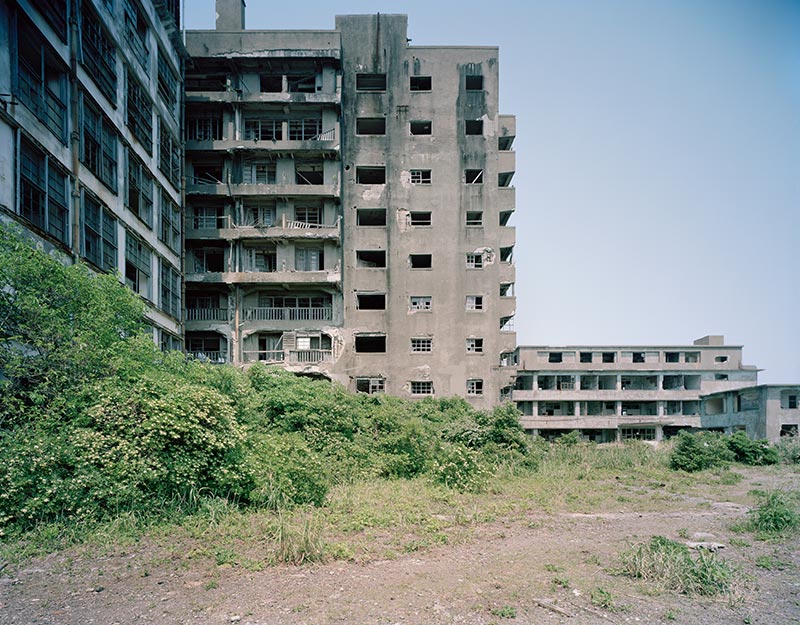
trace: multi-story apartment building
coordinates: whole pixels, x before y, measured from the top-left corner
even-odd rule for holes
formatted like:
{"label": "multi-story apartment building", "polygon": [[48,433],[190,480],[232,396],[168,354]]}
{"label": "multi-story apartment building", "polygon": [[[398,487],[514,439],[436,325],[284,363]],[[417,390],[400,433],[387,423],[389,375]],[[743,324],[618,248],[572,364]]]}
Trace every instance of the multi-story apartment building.
{"label": "multi-story apartment building", "polygon": [[242,0],[217,1],[217,30],[186,32],[186,45],[191,58],[186,77],[187,135],[186,348],[199,357],[242,364],[258,361],[281,363],[296,370],[327,375],[355,390],[413,397],[462,395],[481,406],[493,405],[514,382],[514,229],[508,225],[514,206],[514,118],[498,113],[498,49],[470,47],[409,47],[406,15],[339,16],[331,31],[245,31]]}
{"label": "multi-story apartment building", "polygon": [[61,251],[66,258],[81,258],[100,271],[117,271],[128,285],[149,303],[147,315],[157,340],[168,347],[179,347],[182,332],[181,273],[182,225],[181,177],[182,159],[181,136],[183,49],[178,32],[179,17],[177,0],[37,0],[11,0],[0,4],[0,155],[0,222],[17,222],[50,249]]}
{"label": "multi-story apartment building", "polygon": [[548,437],[576,429],[591,440],[601,441],[632,438],[659,440],[684,428],[711,427],[715,424],[703,423],[703,414],[708,411],[703,401],[703,396],[757,385],[758,368],[742,364],[742,347],[725,345],[723,336],[706,336],[689,345],[623,346],[519,346],[517,353],[519,371],[512,398],[522,413],[522,424],[528,430]]}

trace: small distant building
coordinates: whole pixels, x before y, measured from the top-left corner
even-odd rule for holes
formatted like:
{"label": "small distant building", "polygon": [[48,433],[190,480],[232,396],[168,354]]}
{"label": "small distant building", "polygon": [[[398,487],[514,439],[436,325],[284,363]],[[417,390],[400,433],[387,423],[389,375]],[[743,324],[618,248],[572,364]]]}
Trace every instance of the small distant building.
{"label": "small distant building", "polygon": [[738,389],[719,391],[701,396],[702,413],[701,420],[701,428],[731,433],[738,430],[744,430],[751,439],[766,439],[773,442],[786,435],[797,435],[800,422],[800,385],[783,385],[765,384]]}

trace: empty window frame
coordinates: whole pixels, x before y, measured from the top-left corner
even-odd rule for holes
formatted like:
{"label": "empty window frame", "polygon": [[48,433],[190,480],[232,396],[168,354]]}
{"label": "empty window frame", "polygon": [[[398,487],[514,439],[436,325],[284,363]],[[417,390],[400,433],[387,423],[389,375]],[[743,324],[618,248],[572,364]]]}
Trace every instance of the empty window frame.
{"label": "empty window frame", "polygon": [[115,271],[118,267],[117,250],[117,222],[112,213],[87,191],[83,189],[82,198],[83,217],[82,238],[82,256],[101,269],[107,271]]}
{"label": "empty window frame", "polygon": [[133,134],[150,155],[153,150],[153,105],[145,89],[128,68],[126,72],[127,105],[126,116],[126,124]]}
{"label": "empty window frame", "polygon": [[67,143],[67,72],[58,57],[41,36],[38,30],[21,14],[17,14],[18,25],[16,72],[13,93],[63,144]]}
{"label": "empty window frame", "polygon": [[500,261],[506,263],[513,263],[513,251],[514,249],[512,245],[508,247],[500,247]]}
{"label": "empty window frame", "polygon": [[483,296],[479,295],[467,295],[466,298],[465,309],[468,311],[483,311]]}
{"label": "empty window frame", "polygon": [[125,277],[125,281],[127,286],[136,293],[147,299],[151,299],[151,264],[152,252],[146,244],[129,232],[126,232]]}
{"label": "empty window frame", "polygon": [[304,71],[300,70],[287,74],[287,88],[290,93],[315,93],[317,90],[317,80],[318,76],[316,72]]}
{"label": "empty window frame", "polygon": [[358,226],[376,226],[386,227],[386,209],[361,208],[356,210],[356,222]]}
{"label": "empty window frame", "polygon": [[296,118],[288,120],[288,136],[289,140],[298,141],[315,140],[319,140],[320,136],[323,132],[322,127],[322,119],[319,117],[311,118]]}
{"label": "empty window frame", "polygon": [[716,356],[714,360],[715,363],[726,363],[728,360],[728,356]]}
{"label": "empty window frame", "polygon": [[169,262],[162,258],[159,258],[160,270],[160,307],[164,312],[179,320],[181,311],[181,282],[180,273]]}
{"label": "empty window frame", "polygon": [[81,162],[107,187],[113,192],[117,193],[118,177],[118,136],[113,124],[103,115],[86,94],[81,94],[81,123],[80,144]]}
{"label": "empty window frame", "polygon": [[382,117],[374,118],[361,117],[356,119],[356,135],[386,135],[386,119]]}
{"label": "empty window frame", "polygon": [[482,91],[484,84],[484,77],[481,75],[465,75],[465,89],[468,91]]}
{"label": "empty window frame", "polygon": [[655,428],[623,428],[619,428],[621,440],[655,440],[656,436],[656,432]]}
{"label": "empty window frame", "polygon": [[323,211],[321,206],[295,206],[294,213],[295,221],[302,224],[317,225],[322,225],[322,215]]}
{"label": "empty window frame", "polygon": [[684,357],[684,362],[689,363],[700,363],[700,352],[685,352]]}
{"label": "empty window frame", "polygon": [[580,352],[579,357],[579,362],[584,363],[591,363],[593,360],[593,356],[592,352]]}
{"label": "empty window frame", "polygon": [[477,120],[465,120],[465,135],[483,135],[483,122],[482,118]]}
{"label": "empty window frame", "polygon": [[159,47],[157,51],[158,56],[157,75],[157,87],[159,96],[165,104],[168,111],[172,117],[176,117],[178,98],[178,73],[171,65],[165,52]]}
{"label": "empty window frame", "polygon": [[360,378],[356,378],[356,391],[358,392],[370,394],[383,393],[385,390],[385,379],[378,377],[362,377]]}
{"label": "empty window frame", "polygon": [[482,353],[484,346],[484,338],[466,338],[466,353]]}
{"label": "empty window frame", "polygon": [[472,396],[483,395],[483,379],[468,379],[466,382],[466,392],[468,396]]}
{"label": "empty window frame", "polygon": [[247,117],[243,120],[244,132],[244,140],[257,140],[279,141],[283,139],[282,128],[282,120],[274,118]]}
{"label": "empty window frame", "polygon": [[412,184],[431,184],[431,170],[413,169],[410,172],[410,179]]}
{"label": "empty window frame", "polygon": [[267,228],[274,225],[276,220],[276,206],[274,202],[258,202],[252,203],[248,201],[243,206],[244,223],[241,225],[259,228]]}
{"label": "empty window frame", "polygon": [[505,188],[510,187],[514,172],[504,172],[498,174],[498,187]]}
{"label": "empty window frame", "polygon": [[425,91],[432,91],[432,80],[431,76],[410,76],[410,91],[414,92]]}
{"label": "empty window frame", "polygon": [[464,180],[466,184],[483,184],[483,169],[465,169],[464,176]]}
{"label": "empty window frame", "polygon": [[39,229],[51,235],[63,243],[70,243],[70,234],[68,224],[68,199],[69,195],[68,176],[53,157],[37,148],[23,137],[20,142],[20,199],[19,214]]}
{"label": "empty window frame", "polygon": [[514,297],[514,282],[510,283],[501,283],[499,286],[499,297]]}
{"label": "empty window frame", "polygon": [[124,34],[127,41],[134,56],[146,71],[148,69],[149,55],[149,50],[147,42],[148,30],[146,18],[142,9],[135,0],[123,0],[124,18]]}
{"label": "empty window frame", "polygon": [[432,268],[432,254],[409,254],[409,262],[411,269],[428,269]]}
{"label": "empty window frame", "polygon": [[409,309],[413,311],[428,311],[432,310],[432,296],[410,296],[409,303]]}
{"label": "empty window frame", "polygon": [[360,334],[355,336],[355,353],[386,353],[386,335],[382,334]]}
{"label": "empty window frame", "polygon": [[466,227],[483,227],[483,211],[468,211],[466,214]]}
{"label": "empty window frame", "polygon": [[300,271],[320,271],[324,270],[324,252],[322,248],[307,248],[299,247],[295,249],[295,270]]}
{"label": "empty window frame", "polygon": [[432,123],[430,120],[424,121],[418,120],[409,122],[410,135],[432,135]]}
{"label": "empty window frame", "polygon": [[385,293],[356,293],[356,305],[359,310],[386,310],[386,297]]}
{"label": "empty window frame", "polygon": [[159,117],[159,169],[176,190],[180,188],[180,184],[182,160],[182,150],[180,141],[175,137],[163,119]]}
{"label": "empty window frame", "polygon": [[[221,113],[214,111],[210,111],[204,114],[195,112],[187,117],[186,126],[187,140],[192,141],[217,141],[222,139],[222,118]],[[245,121],[245,135],[247,132],[247,121]]]}
{"label": "empty window frame", "polygon": [[381,268],[386,268],[386,254],[385,250],[356,250],[356,267]]}
{"label": "empty window frame", "polygon": [[295,161],[295,182],[299,185],[322,185],[324,182],[324,168],[322,162],[302,161]]}
{"label": "empty window frame", "polygon": [[81,36],[80,40],[81,48],[80,60],[88,75],[112,104],[116,107],[117,68],[116,57],[116,49],[113,40],[107,33],[94,9],[91,2],[84,0],[81,6]]}
{"label": "empty window frame", "polygon": [[386,180],[386,170],[385,166],[361,166],[356,168],[356,182],[360,184],[385,184]]}
{"label": "empty window frame", "polygon": [[432,226],[432,213],[428,211],[410,211],[408,218],[408,224],[415,227],[424,226]]}
{"label": "empty window frame", "polygon": [[433,382],[431,381],[410,381],[410,393],[413,395],[433,395],[434,391]]}
{"label": "empty window frame", "polygon": [[645,353],[643,352],[632,352],[632,362],[635,363],[645,363]]}
{"label": "empty window frame", "polygon": [[385,73],[358,73],[356,76],[356,90],[363,92],[382,92],[386,91],[387,82]]}
{"label": "empty window frame", "polygon": [[483,255],[479,253],[466,253],[466,265],[467,269],[482,269],[484,265],[483,264]]}
{"label": "empty window frame", "polygon": [[499,219],[498,220],[499,226],[503,227],[507,226],[514,211],[500,211],[498,215]]}
{"label": "empty window frame", "polygon": [[680,352],[665,352],[665,362],[670,363],[680,363]]}
{"label": "empty window frame", "polygon": [[614,363],[616,360],[616,352],[603,352],[601,358],[603,363]]}
{"label": "empty window frame", "polygon": [[243,163],[242,178],[243,184],[267,184],[271,185],[276,183],[276,163],[271,161],[262,161],[248,160]]}
{"label": "empty window frame", "polygon": [[413,353],[425,353],[432,352],[432,338],[428,337],[415,337],[410,339],[410,351]]}
{"label": "empty window frame", "polygon": [[161,189],[159,208],[159,239],[167,245],[175,254],[180,254],[181,236],[181,212],[179,206],[174,202],[171,199],[164,189]]}
{"label": "empty window frame", "polygon": [[128,148],[127,155],[128,163],[127,170],[125,203],[129,210],[152,229],[153,193],[153,180],[144,164],[135,155],[132,149]]}
{"label": "empty window frame", "polygon": [[559,363],[563,362],[563,352],[549,352],[548,357],[548,363]]}
{"label": "empty window frame", "polygon": [[[193,248],[191,255],[191,261],[187,260],[187,268],[191,264],[191,271],[198,273],[221,272],[225,269],[225,249],[214,247]],[[250,258],[250,263],[247,265],[248,269],[253,268],[253,262]],[[249,258],[254,250],[246,250]]]}
{"label": "empty window frame", "polygon": [[265,74],[259,76],[260,84],[259,86],[260,92],[267,93],[279,93],[283,91],[283,74]]}

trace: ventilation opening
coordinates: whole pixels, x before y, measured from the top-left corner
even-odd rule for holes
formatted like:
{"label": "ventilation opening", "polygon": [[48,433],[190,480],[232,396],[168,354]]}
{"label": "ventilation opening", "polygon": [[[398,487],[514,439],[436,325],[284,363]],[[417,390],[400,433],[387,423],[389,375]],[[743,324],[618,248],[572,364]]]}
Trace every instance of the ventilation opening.
{"label": "ventilation opening", "polygon": [[483,135],[483,120],[465,120],[465,135]]}
{"label": "ventilation opening", "polygon": [[385,167],[381,166],[382,167],[357,167],[356,172],[356,181],[360,184],[385,184],[386,178],[386,172]]}
{"label": "ventilation opening", "polygon": [[432,80],[430,76],[411,76],[410,79],[410,91],[431,91],[432,87]]}
{"label": "ventilation opening", "polygon": [[357,226],[386,226],[386,209],[357,209]]}
{"label": "ventilation opening", "polygon": [[415,211],[409,213],[409,224],[412,226],[432,226],[432,212],[419,212]]}
{"label": "ventilation opening", "polygon": [[357,299],[357,308],[360,310],[385,310],[385,293],[360,293],[356,295]]}
{"label": "ventilation opening", "polygon": [[386,122],[385,118],[357,118],[356,123],[356,134],[361,135],[385,135],[386,131]]}
{"label": "ventilation opening", "polygon": [[356,75],[356,88],[358,91],[377,92],[381,92],[386,91],[386,73],[374,74],[370,74],[364,73]]}
{"label": "ventilation opening", "polygon": [[483,90],[483,75],[469,75],[465,77],[465,87],[467,91],[479,91]]}
{"label": "ventilation opening", "polygon": [[386,267],[386,254],[385,250],[361,250],[356,252],[356,267],[374,267],[381,268]]}
{"label": "ventilation opening", "polygon": [[409,257],[411,269],[430,269],[432,266],[432,254],[411,254]]}
{"label": "ventilation opening", "polygon": [[357,335],[355,338],[355,349],[356,353],[386,353],[386,335]]}
{"label": "ventilation opening", "polygon": [[432,121],[410,121],[410,131],[411,135],[432,135]]}

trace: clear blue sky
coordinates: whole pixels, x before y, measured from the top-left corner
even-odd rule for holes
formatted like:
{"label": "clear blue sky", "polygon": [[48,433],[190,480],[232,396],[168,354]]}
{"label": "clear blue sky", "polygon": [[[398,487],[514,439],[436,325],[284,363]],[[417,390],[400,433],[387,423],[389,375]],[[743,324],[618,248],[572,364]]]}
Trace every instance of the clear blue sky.
{"label": "clear blue sky", "polygon": [[[745,345],[744,362],[765,369],[759,380],[768,383],[800,382],[800,1],[781,0],[527,0],[518,2],[341,0],[280,3],[248,0],[246,27],[256,29],[333,29],[336,13],[408,13],[412,45],[499,45],[501,112],[517,115],[516,228],[517,326],[519,344],[683,344],[706,334],[725,334],[727,343]],[[188,29],[214,28],[214,0],[185,0]]]}

